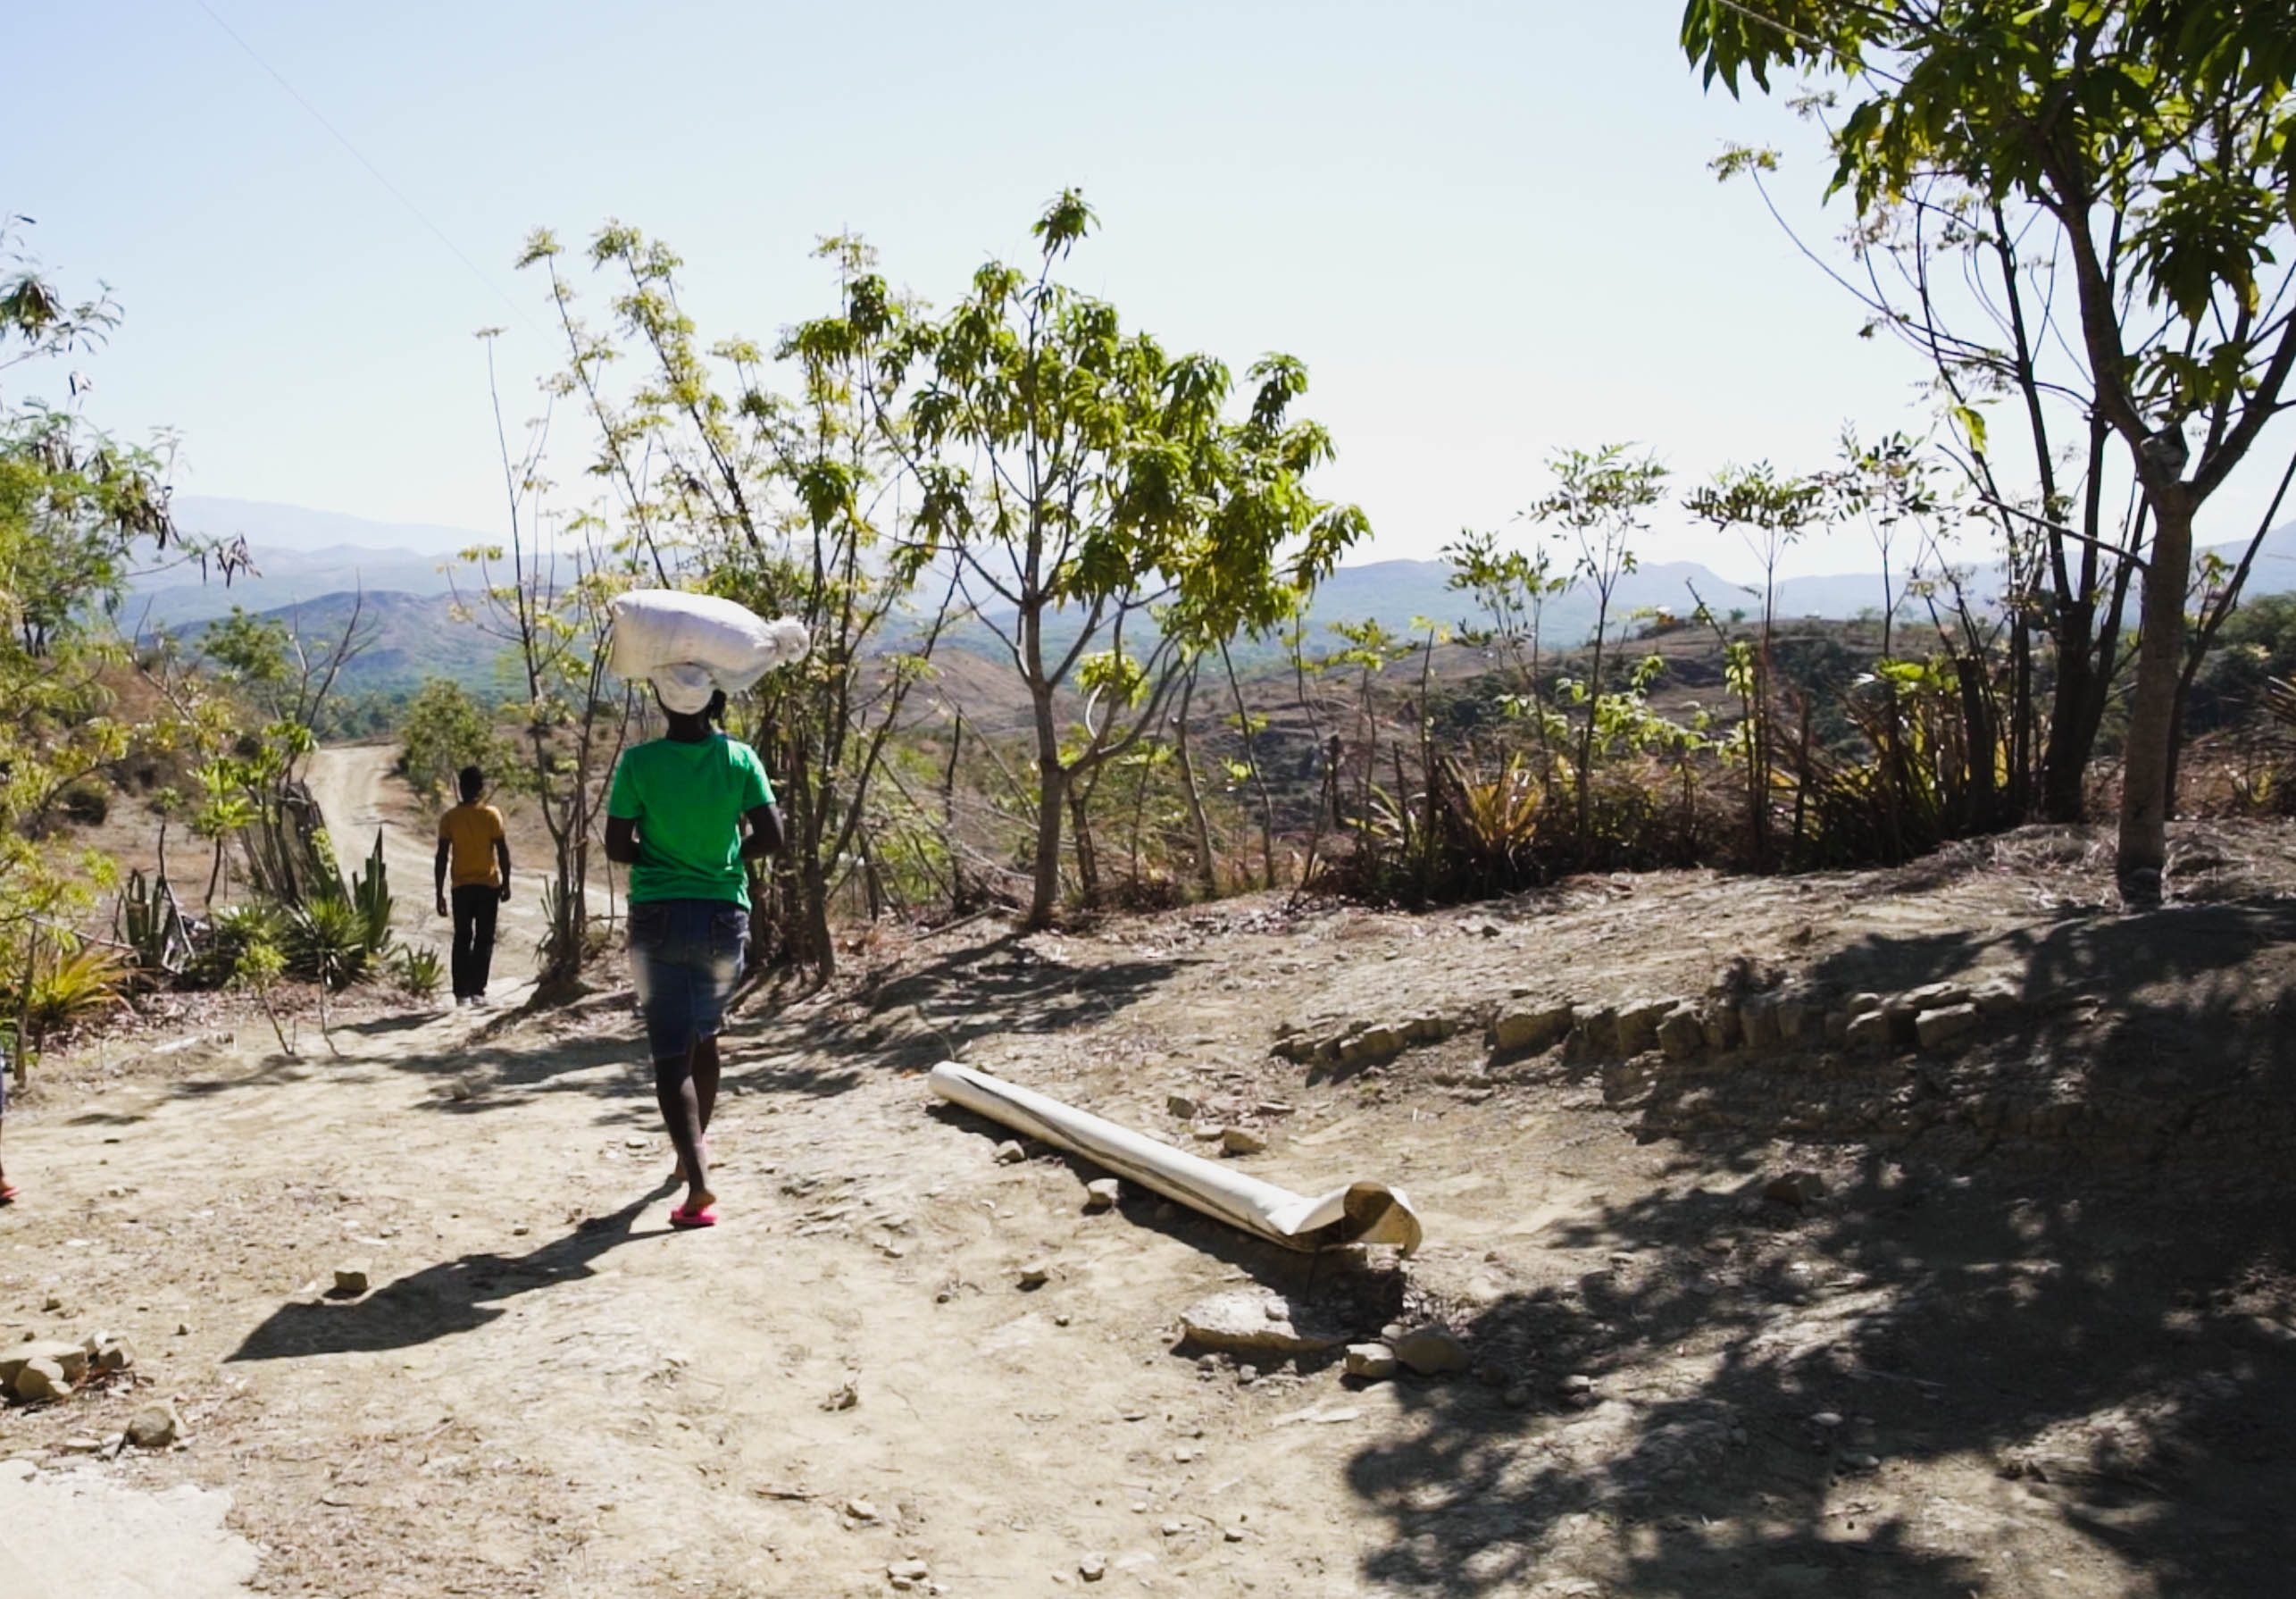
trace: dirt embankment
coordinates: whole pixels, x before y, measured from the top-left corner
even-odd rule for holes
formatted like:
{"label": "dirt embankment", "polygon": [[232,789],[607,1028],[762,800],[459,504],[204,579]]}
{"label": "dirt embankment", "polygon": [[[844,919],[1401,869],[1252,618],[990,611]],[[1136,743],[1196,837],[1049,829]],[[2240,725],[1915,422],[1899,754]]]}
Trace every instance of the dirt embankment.
{"label": "dirt embankment", "polygon": [[[724,1226],[672,1236],[664,1149],[622,995],[540,1016],[396,1015],[343,1031],[343,1059],[284,1062],[258,1042],[60,1067],[9,1122],[9,1170],[28,1198],[0,1218],[0,1335],[125,1332],[147,1385],[0,1415],[0,1456],[36,1461],[35,1482],[229,1490],[266,1592],[322,1595],[1046,1594],[2088,1596],[2276,1594],[2296,1564],[2296,1341],[2285,1232],[2296,1068],[2280,1020],[2296,979],[2296,873],[2279,829],[2185,835],[2187,902],[2132,918],[2104,908],[2109,862],[2081,834],[2024,833],[1896,873],[1757,882],[1686,875],[1577,881],[1540,898],[1418,918],[1252,900],[1026,939],[974,926],[863,950],[854,987],[733,1028],[719,1126]],[[1089,1214],[1079,1167],[1048,1154],[999,1165],[1000,1130],[931,1102],[920,1070],[949,1053],[1178,1141],[1240,1125],[1269,1144],[1241,1164],[1296,1188],[1367,1174],[1411,1192],[1430,1240],[1412,1263],[1313,1261],[1257,1244],[1141,1193]],[[1241,1288],[1372,1338],[1387,1319],[1440,1319],[1465,1345],[1464,1372],[1363,1384],[1333,1352],[1282,1360],[1178,1346],[1188,1306]],[[177,1398],[186,1447],[110,1460],[64,1453],[156,1389]],[[1493,1055],[1484,1019],[1561,1011],[1546,1038]],[[368,1262],[370,1292],[329,1298],[333,1267]]]}

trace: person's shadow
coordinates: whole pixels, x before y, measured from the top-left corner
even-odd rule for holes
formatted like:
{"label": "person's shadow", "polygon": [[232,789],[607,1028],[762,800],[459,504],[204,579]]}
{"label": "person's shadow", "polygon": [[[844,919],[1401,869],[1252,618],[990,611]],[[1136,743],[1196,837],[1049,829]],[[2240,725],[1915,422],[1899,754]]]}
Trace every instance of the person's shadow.
{"label": "person's shadow", "polygon": [[519,1257],[481,1252],[428,1267],[356,1299],[285,1303],[257,1327],[227,1360],[255,1361],[335,1352],[403,1349],[482,1326],[505,1313],[494,1301],[592,1276],[592,1260],[632,1238],[657,1235],[671,1229],[635,1230],[636,1218],[655,1196],[649,1195],[608,1215],[584,1219],[572,1233]]}

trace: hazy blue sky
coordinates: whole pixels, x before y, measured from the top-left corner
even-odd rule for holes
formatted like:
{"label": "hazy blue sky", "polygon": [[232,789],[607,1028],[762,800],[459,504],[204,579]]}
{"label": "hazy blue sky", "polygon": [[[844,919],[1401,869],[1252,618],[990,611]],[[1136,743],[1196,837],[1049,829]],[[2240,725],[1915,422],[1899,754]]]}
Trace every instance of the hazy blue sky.
{"label": "hazy blue sky", "polygon": [[[34,216],[33,248],[65,283],[107,280],[129,314],[112,347],[89,360],[96,416],[121,430],[180,429],[188,490],[491,529],[502,501],[476,327],[499,323],[515,414],[554,356],[539,285],[509,264],[535,224],[578,238],[611,215],[666,238],[683,254],[704,333],[765,337],[831,303],[810,243],[834,229],[868,235],[895,280],[945,304],[986,256],[1026,252],[1028,223],[1062,185],[1081,185],[1105,225],[1075,259],[1078,279],[1167,341],[1244,363],[1272,347],[1302,357],[1341,453],[1323,486],[1371,513],[1382,556],[1429,556],[1464,524],[1499,526],[1539,490],[1541,458],[1559,445],[1642,440],[1684,475],[1752,456],[1817,465],[1846,417],[1869,431],[1926,425],[1911,361],[1854,336],[1858,313],[1798,256],[1748,188],[1716,186],[1705,164],[1729,140],[1785,143],[1806,153],[1785,183],[1816,229],[1821,174],[1806,135],[1775,106],[1703,95],[1675,46],[1675,0],[1495,4],[773,4],[494,0],[358,6],[234,0],[208,3],[481,270],[477,275],[234,42],[196,0],[80,0],[13,12],[3,209]],[[1648,554],[1746,564],[1670,516]],[[1863,567],[1860,542],[1804,551],[1797,571]]]}

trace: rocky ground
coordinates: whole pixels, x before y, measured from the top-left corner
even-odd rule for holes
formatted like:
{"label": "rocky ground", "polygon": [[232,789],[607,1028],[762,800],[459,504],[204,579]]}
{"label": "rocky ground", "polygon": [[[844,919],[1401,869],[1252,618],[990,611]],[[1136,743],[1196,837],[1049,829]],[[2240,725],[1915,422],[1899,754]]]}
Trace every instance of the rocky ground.
{"label": "rocky ground", "polygon": [[[2033,831],[1892,873],[1755,881],[1686,875],[1583,880],[1524,900],[1415,917],[1260,898],[1028,938],[979,922],[935,936],[864,940],[836,992],[734,1026],[719,1127],[723,1226],[672,1235],[667,1160],[622,992],[551,1012],[371,1014],[338,1033],[342,1057],[279,1058],[260,1025],[163,1055],[144,1047],[60,1063],[9,1119],[9,1168],[27,1199],[0,1216],[0,1340],[96,1340],[98,1379],[1,1417],[0,1567],[70,1595],[38,1534],[96,1500],[183,1508],[208,1595],[1042,1594],[2158,1595],[2281,1594],[2296,1559],[2296,1302],[2288,1258],[2296,862],[2279,828],[2185,834],[2175,906],[2137,917],[2107,908],[2108,861],[2085,834]],[[1137,1191],[1093,1210],[1088,1167],[1037,1146],[1000,1162],[1004,1130],[932,1100],[923,1072],[949,1056],[1040,1089],[1303,1191],[1371,1177],[1407,1190],[1427,1228],[1418,1256],[1290,1254]],[[126,1429],[158,1404],[180,1436],[138,1447]]]}

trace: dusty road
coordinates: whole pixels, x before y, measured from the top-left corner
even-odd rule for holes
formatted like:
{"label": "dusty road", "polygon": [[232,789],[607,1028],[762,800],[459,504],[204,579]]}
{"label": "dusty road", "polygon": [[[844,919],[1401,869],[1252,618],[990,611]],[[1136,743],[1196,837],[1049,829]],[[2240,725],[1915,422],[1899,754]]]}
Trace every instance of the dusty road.
{"label": "dusty road", "polygon": [[[666,1153],[621,995],[543,1016],[386,1015],[341,1031],[342,1059],[280,1059],[258,1041],[59,1068],[10,1124],[10,1169],[28,1200],[0,1217],[0,1336],[125,1332],[147,1386],[0,1413],[0,1461],[24,1459],[48,1515],[63,1493],[230,1494],[213,1581],[305,1595],[1179,1593],[1203,1595],[1898,1595],[1904,1599],[2118,1599],[2278,1593],[2296,1557],[2296,1361],[2284,1242],[2292,1062],[2273,1009],[2296,992],[2295,881],[2273,842],[2225,882],[2225,901],[2129,919],[2082,909],[2095,863],[1973,856],[1889,878],[1735,883],[1687,875],[1584,884],[1537,903],[1419,918],[1245,900],[1060,937],[967,933],[855,957],[879,968],[862,988],[732,1029],[719,1144],[724,1225],[697,1235],[667,1230]],[[1272,1058],[1279,1029],[1463,1013],[1510,1000],[1696,992],[1735,953],[1841,993],[1990,974],[2015,981],[2021,1006],[1951,1050],[1491,1059],[1474,1032],[1347,1071]],[[921,1069],[947,1051],[1177,1140],[1224,1119],[1269,1140],[1247,1168],[1303,1190],[1363,1174],[1411,1189],[1431,1243],[1406,1277],[1301,1261],[1134,1194],[1112,1214],[1085,1213],[1082,1172],[1048,1154],[1000,1165],[998,1130],[929,1101]],[[1373,1335],[1390,1315],[1438,1315],[1463,1337],[1471,1366],[1454,1377],[1353,1384],[1331,1357],[1202,1359],[1176,1344],[1181,1312],[1205,1294],[1238,1288]],[[172,1453],[79,1454],[154,1391],[177,1396],[189,1432]],[[1785,1172],[1823,1176],[1796,1203],[1764,1197]],[[330,1298],[334,1268],[357,1261],[370,1291]]]}
{"label": "dusty road", "polygon": [[[436,829],[425,828],[405,786],[391,774],[397,749],[388,744],[331,746],[312,754],[305,779],[327,824],[346,884],[363,864],[380,828],[395,899],[393,921],[403,937],[434,945],[444,953],[452,944],[451,923],[436,914],[432,885]],[[544,858],[536,849],[513,848],[513,898],[500,909],[491,995],[515,1003],[530,989],[535,951],[540,933]]]}

